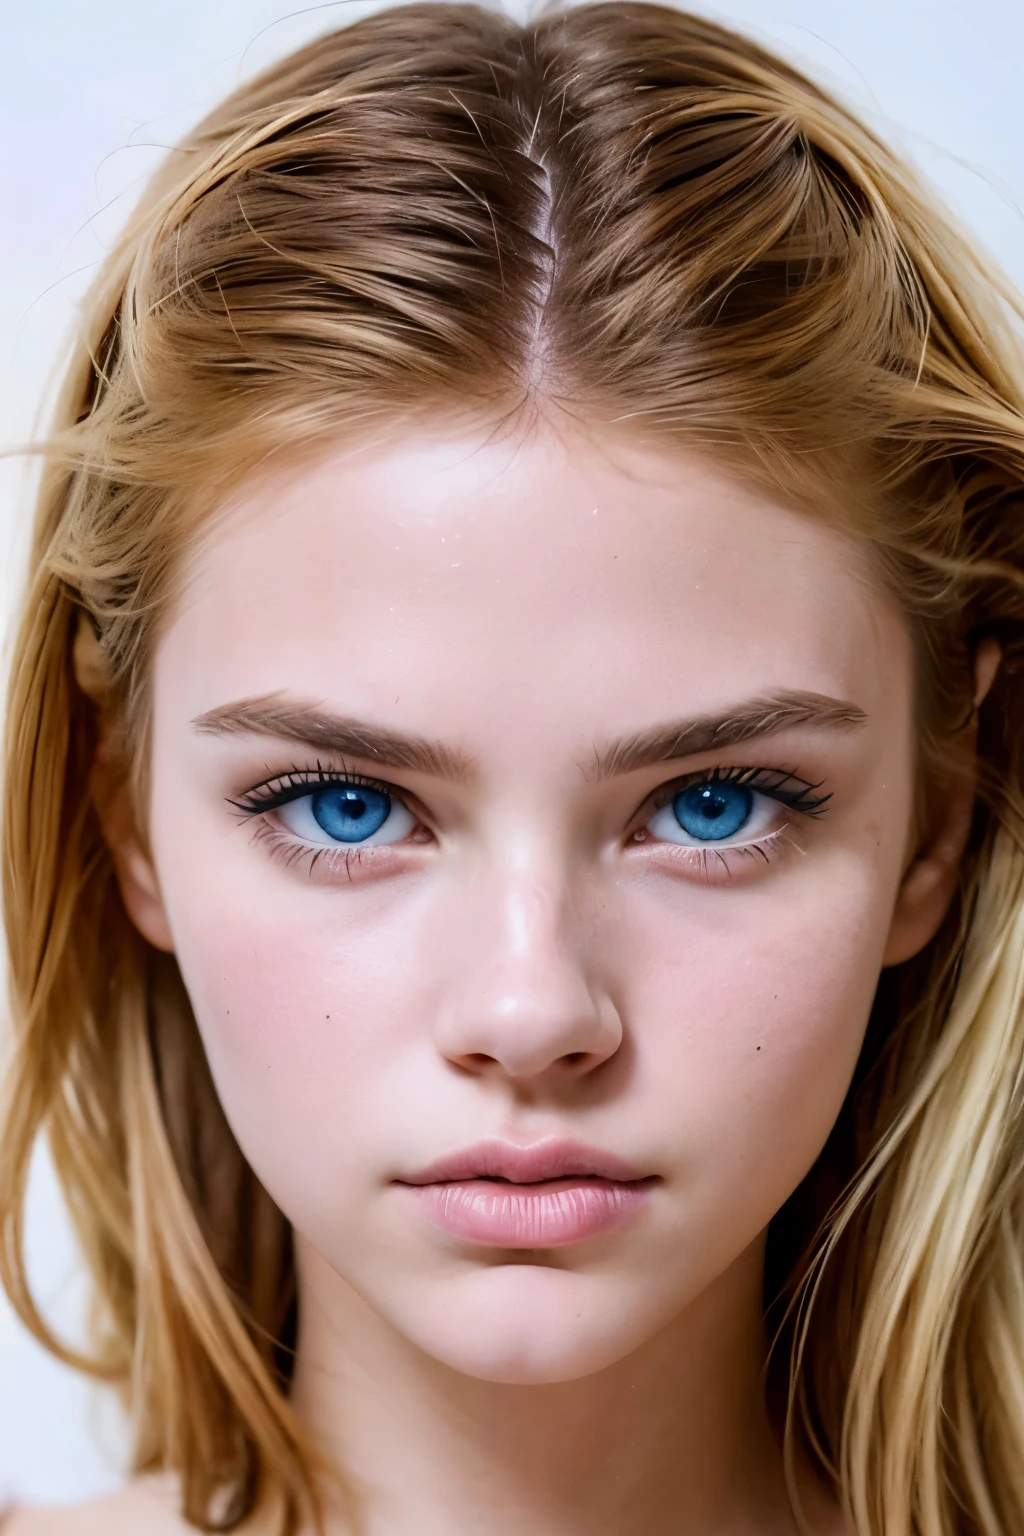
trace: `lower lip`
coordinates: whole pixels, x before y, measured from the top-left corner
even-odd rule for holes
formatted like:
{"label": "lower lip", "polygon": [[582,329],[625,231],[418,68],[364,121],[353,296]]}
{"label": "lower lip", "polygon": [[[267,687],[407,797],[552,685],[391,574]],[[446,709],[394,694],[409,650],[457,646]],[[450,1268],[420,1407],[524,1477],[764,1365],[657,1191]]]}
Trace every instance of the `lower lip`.
{"label": "lower lip", "polygon": [[648,1191],[647,1181],[628,1183],[599,1179],[568,1178],[531,1184],[478,1180],[407,1186],[434,1223],[456,1237],[492,1247],[527,1249],[567,1246],[611,1231],[626,1222],[644,1201]]}

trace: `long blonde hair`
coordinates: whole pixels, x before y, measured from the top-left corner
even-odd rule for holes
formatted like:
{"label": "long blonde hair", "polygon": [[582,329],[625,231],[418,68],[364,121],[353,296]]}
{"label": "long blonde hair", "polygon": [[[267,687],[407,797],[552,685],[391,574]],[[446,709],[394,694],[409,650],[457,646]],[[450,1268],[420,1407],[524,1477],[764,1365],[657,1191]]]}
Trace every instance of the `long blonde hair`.
{"label": "long blonde hair", "polygon": [[[972,707],[972,651],[984,636],[999,641],[1003,666],[979,716],[980,790],[958,897],[937,938],[915,961],[883,973],[858,1072],[828,1146],[770,1230],[765,1309],[777,1332],[768,1388],[792,1457],[809,1458],[844,1501],[861,1536],[1004,1536],[1024,1530],[1024,689],[1024,393],[1010,297],[892,154],[842,108],[784,63],[711,22],[657,6],[614,3],[550,12],[526,27],[473,5],[421,4],[389,10],[323,38],[239,91],[170,156],[94,285],[50,442],[7,710],[4,887],[15,1030],[0,1161],[3,1283],[26,1324],[55,1351],[122,1387],[131,1401],[136,1466],[180,1472],[187,1518],[205,1529],[230,1529],[273,1494],[290,1532],[314,1505],[319,1468],[287,1401],[296,1308],[290,1227],[247,1167],[220,1110],[175,961],[150,949],[127,920],[89,790],[97,740],[120,732],[143,809],[149,656],[189,538],[235,478],[274,453],[428,410],[506,419],[541,403],[652,441],[688,443],[865,539],[905,613],[916,645],[922,798],[948,771]],[[24,1278],[22,1210],[30,1151],[47,1134],[96,1285],[96,1351],[83,1360],[51,1336]]]}

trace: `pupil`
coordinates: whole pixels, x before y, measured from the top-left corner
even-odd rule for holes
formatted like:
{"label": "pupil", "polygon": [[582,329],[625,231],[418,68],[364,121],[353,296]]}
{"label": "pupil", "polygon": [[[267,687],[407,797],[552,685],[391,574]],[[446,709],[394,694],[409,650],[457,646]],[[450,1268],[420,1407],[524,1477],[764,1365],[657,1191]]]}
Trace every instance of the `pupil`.
{"label": "pupil", "polygon": [[383,793],[366,787],[338,787],[316,792],[311,798],[311,807],[315,821],[327,835],[338,841],[353,843],[365,841],[383,825],[390,812],[390,798]]}
{"label": "pupil", "polygon": [[693,838],[703,840],[719,840],[732,836],[741,829],[750,816],[753,800],[752,792],[743,784],[705,783],[690,786],[679,793],[673,801],[673,809],[680,826]]}

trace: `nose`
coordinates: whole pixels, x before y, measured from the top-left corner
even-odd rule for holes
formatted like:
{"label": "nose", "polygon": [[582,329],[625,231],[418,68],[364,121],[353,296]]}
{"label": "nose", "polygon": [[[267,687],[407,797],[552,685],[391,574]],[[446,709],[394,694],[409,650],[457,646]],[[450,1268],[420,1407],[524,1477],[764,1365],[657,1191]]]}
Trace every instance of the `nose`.
{"label": "nose", "polygon": [[437,1046],[452,1064],[478,1075],[503,1078],[517,1084],[568,1084],[594,1072],[618,1052],[623,1038],[622,1022],[610,994],[594,973],[592,962],[598,937],[587,929],[585,914],[573,909],[566,879],[553,870],[543,872],[523,867],[475,884],[447,960],[450,982],[441,1006],[437,1032]]}

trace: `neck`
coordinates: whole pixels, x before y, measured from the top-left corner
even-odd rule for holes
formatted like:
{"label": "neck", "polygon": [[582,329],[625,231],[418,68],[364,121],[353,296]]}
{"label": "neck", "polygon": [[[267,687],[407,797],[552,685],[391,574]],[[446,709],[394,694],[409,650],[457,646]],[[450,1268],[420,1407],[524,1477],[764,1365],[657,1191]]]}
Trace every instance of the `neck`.
{"label": "neck", "polygon": [[[453,1370],[421,1351],[364,1303],[314,1252],[300,1243],[299,1268],[303,1318],[293,1391],[295,1406],[329,1456],[342,1468],[365,1536],[436,1536],[456,1530],[487,1530],[490,1536],[594,1536],[662,1536],[668,1528],[677,1533],[782,1536],[794,1531],[777,1445],[770,1431],[762,1399],[761,1246],[751,1250],[658,1335],[617,1364],[578,1380],[526,1386],[486,1382]],[[349,1528],[339,1515],[331,1535]]]}

